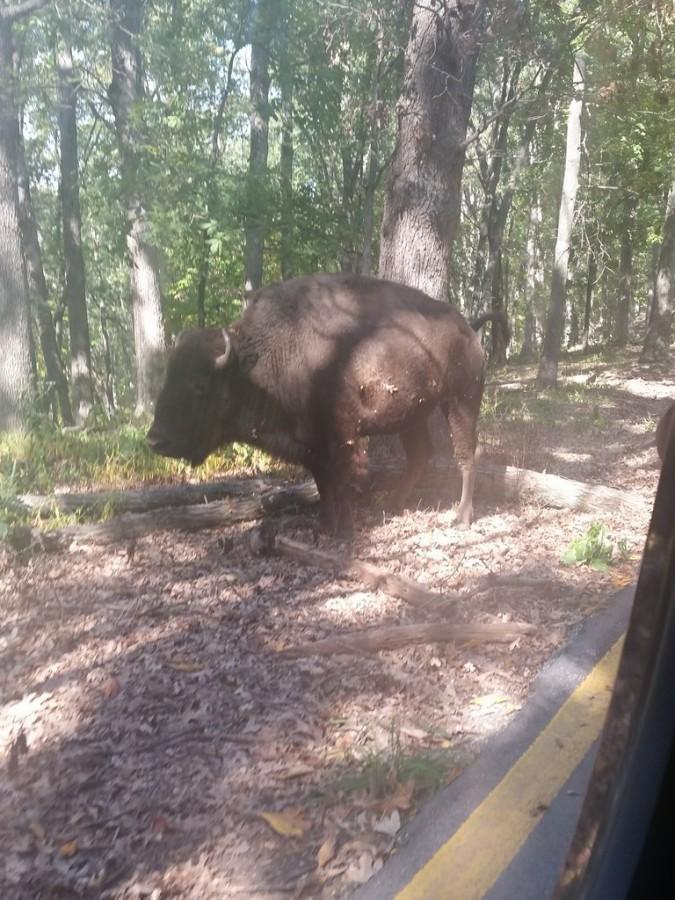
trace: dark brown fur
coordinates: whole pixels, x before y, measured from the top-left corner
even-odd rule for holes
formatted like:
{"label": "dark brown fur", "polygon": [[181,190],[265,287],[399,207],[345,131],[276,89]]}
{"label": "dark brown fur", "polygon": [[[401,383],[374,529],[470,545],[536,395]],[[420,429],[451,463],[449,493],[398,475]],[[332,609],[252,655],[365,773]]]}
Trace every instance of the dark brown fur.
{"label": "dark brown fur", "polygon": [[477,421],[484,384],[484,357],[478,337],[458,311],[411,288],[371,278],[341,274],[309,276],[266,287],[252,296],[241,318],[228,331],[233,351],[224,369],[217,369],[214,361],[227,347],[221,329],[201,329],[185,333],[173,351],[148,441],[157,452],[200,463],[220,445],[235,441],[246,441],[290,462],[302,464],[314,475],[320,493],[322,522],[327,529],[348,531],[351,526],[349,488],[364,467],[356,449],[360,436],[385,433],[399,434],[408,458],[408,470],[398,494],[401,502],[419,477],[432,451],[426,418],[437,405],[447,417],[464,482],[458,517],[463,525],[471,520]]}

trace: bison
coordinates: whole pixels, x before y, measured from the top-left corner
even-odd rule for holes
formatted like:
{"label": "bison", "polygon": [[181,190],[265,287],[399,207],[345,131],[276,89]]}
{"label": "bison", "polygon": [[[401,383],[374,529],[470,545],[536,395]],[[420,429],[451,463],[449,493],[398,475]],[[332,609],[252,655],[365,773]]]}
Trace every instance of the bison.
{"label": "bison", "polygon": [[396,496],[402,504],[432,454],[427,417],[438,406],[447,419],[462,477],[462,491],[456,521],[465,527],[472,519],[477,422],[484,386],[485,360],[476,330],[491,314],[471,324],[455,309],[409,287],[369,277],[346,274],[318,274],[267,286],[252,295],[240,319],[229,327],[190,330],[180,335],[171,354],[148,440],[154,452],[200,464],[219,447],[235,440],[252,444],[288,462],[304,466],[314,476],[320,496],[320,523],[327,531],[350,534],[352,486],[365,469],[358,448],[361,435],[398,434],[406,454],[407,467]]}

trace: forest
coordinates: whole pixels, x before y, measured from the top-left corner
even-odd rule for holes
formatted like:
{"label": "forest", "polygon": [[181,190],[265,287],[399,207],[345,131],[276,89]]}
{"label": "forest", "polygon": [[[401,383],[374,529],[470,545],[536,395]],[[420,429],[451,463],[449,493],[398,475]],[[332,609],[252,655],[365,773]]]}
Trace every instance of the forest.
{"label": "forest", "polygon": [[296,0],[64,3],[3,1],[0,7],[2,84],[0,96],[2,195],[0,429],[44,417],[67,427],[151,411],[165,349],[181,328],[228,323],[239,314],[246,292],[280,279],[318,271],[354,271],[406,282],[456,306],[469,317],[494,308],[507,312],[512,334],[509,346],[496,326],[488,350],[494,367],[509,360],[538,361],[540,386],[554,385],[561,351],[639,343],[645,363],[667,360],[670,340],[675,242],[673,147],[675,54],[670,4],[656,0],[604,0],[598,3],[505,2],[306,2]]}
{"label": "forest", "polygon": [[[545,665],[571,648],[588,624],[614,641],[626,624],[663,460],[673,459],[675,377],[672,324],[675,289],[675,6],[665,0],[0,0],[0,783],[0,895],[4,898],[347,898],[397,855],[400,835],[434,793],[452,785],[461,797],[473,761],[491,739],[519,722]],[[231,349],[227,335],[256,290],[314,272],[374,276],[426,292],[445,320],[492,318],[471,345],[487,376],[467,479],[451,417],[412,437],[437,451],[404,504],[389,505],[402,463],[388,437],[369,437],[367,476],[348,541],[317,527],[318,479],[242,441],[217,449],[199,466],[153,453],[151,424],[169,361],[185,329],[214,328],[224,366]],[[476,865],[487,893],[494,848],[516,840],[509,809],[481,837]],[[556,736],[531,783],[550,787],[550,766],[567,745]],[[551,794],[521,803],[529,828],[545,817]],[[458,528],[459,468],[476,495]],[[597,736],[586,717],[579,702],[573,735]],[[595,699],[608,704],[612,675],[604,671]],[[450,423],[456,456],[440,451]],[[332,487],[336,507],[351,492]]]}

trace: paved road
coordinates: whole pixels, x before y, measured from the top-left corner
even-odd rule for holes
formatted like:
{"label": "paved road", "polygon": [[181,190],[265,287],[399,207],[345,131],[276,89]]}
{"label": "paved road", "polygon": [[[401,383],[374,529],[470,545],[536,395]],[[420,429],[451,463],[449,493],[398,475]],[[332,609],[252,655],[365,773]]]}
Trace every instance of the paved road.
{"label": "paved road", "polygon": [[503,732],[490,740],[482,755],[454,782],[435,797],[401,833],[400,847],[377,875],[353,895],[353,900],[490,900],[547,900],[556,884],[577,821],[608,702],[635,589],[629,587],[612,596],[606,609],[587,621],[565,649],[545,666],[526,705]]}

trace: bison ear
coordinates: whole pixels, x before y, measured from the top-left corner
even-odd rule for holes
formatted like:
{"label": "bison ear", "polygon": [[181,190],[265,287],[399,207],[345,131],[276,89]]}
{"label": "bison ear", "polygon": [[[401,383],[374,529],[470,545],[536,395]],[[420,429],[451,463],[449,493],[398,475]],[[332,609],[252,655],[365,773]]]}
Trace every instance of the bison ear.
{"label": "bison ear", "polygon": [[215,368],[220,370],[224,369],[227,365],[232,353],[232,344],[231,339],[226,329],[222,328],[222,334],[225,345],[225,349],[223,353],[216,357],[214,361]]}

